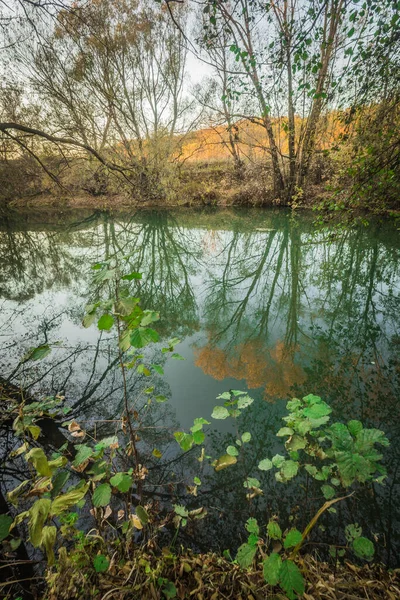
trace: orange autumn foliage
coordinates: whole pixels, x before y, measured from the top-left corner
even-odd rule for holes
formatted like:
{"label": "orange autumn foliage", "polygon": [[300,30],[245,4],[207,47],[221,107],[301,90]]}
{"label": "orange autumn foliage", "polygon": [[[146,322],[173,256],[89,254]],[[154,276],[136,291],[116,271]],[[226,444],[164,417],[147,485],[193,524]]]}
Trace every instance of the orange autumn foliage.
{"label": "orange autumn foliage", "polygon": [[237,346],[233,350],[232,355],[228,355],[223,349],[209,344],[195,351],[195,364],[202,369],[204,373],[218,380],[222,380],[229,377],[237,379],[244,379],[249,390],[264,387],[264,399],[271,402],[277,398],[285,398],[293,385],[303,383],[306,378],[305,372],[300,365],[296,364],[295,357],[298,348],[288,348],[282,341],[278,341],[272,349],[266,349],[260,340],[253,340]]}

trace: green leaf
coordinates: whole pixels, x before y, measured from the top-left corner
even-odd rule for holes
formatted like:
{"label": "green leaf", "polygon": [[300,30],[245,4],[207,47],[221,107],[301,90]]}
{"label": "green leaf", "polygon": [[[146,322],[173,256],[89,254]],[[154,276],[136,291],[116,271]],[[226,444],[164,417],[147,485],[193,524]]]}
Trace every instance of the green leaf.
{"label": "green leaf", "polygon": [[32,448],[30,452],[26,454],[25,458],[28,462],[32,462],[38,474],[39,475],[47,477],[51,476],[52,474],[47,458],[44,452],[41,448]]}
{"label": "green leaf", "polygon": [[48,565],[51,566],[55,563],[54,547],[56,542],[57,530],[56,526],[46,526],[42,528],[41,545],[46,551]]}
{"label": "green leaf", "polygon": [[132,476],[127,473],[119,472],[114,475],[114,476],[110,478],[110,482],[112,486],[117,488],[121,493],[125,493],[129,491],[133,483]]}
{"label": "green leaf", "polygon": [[201,444],[204,442],[205,436],[204,432],[200,430],[193,432],[192,437],[193,435],[193,440],[196,445],[200,445]]}
{"label": "green leaf", "polygon": [[326,500],[328,500],[332,499],[335,495],[335,489],[329,485],[323,485],[321,488],[321,490]]}
{"label": "green leaf", "polygon": [[185,507],[180,505],[174,505],[174,507],[175,513],[183,518],[187,518],[189,515],[189,513]]}
{"label": "green leaf", "polygon": [[302,541],[302,535],[300,531],[295,528],[294,528],[289,531],[285,537],[284,543],[284,547],[285,549],[290,548],[295,546]]}
{"label": "green leaf", "polygon": [[251,438],[252,437],[250,432],[246,432],[242,434],[241,439],[243,443],[247,443],[250,442]]}
{"label": "green leaf", "polygon": [[47,344],[46,344],[33,348],[26,353],[23,357],[21,361],[22,363],[32,360],[32,361],[41,360],[43,359],[50,354],[51,350],[50,346]]}
{"label": "green leaf", "polygon": [[215,419],[225,419],[229,416],[229,412],[227,408],[222,406],[215,406],[213,410],[211,417]]}
{"label": "green leaf", "polygon": [[285,458],[282,456],[278,454],[272,458],[272,462],[273,466],[279,469],[283,464],[285,462]]}
{"label": "green leaf", "polygon": [[249,518],[246,523],[246,530],[250,533],[256,534],[258,537],[259,533],[259,527],[256,519],[254,518]]}
{"label": "green leaf", "polygon": [[303,595],[305,590],[304,580],[300,570],[294,562],[290,560],[285,560],[282,564],[280,571],[279,579],[281,587],[283,588],[287,595],[290,600],[295,600],[296,595],[294,594]]}
{"label": "green leaf", "polygon": [[175,586],[171,581],[167,581],[162,589],[162,593],[166,596],[165,597],[169,599],[176,598],[177,594],[177,591]]}
{"label": "green leaf", "polygon": [[13,518],[10,516],[5,514],[1,514],[0,517],[0,542],[6,538],[9,534],[10,528],[13,521]]}
{"label": "green leaf", "polygon": [[93,449],[88,446],[80,444],[76,446],[77,450],[74,461],[73,460],[72,464],[74,467],[78,467],[86,461],[92,456],[93,456]]}
{"label": "green leaf", "polygon": [[254,399],[247,395],[240,397],[237,403],[237,405],[239,409],[243,409],[251,405],[254,401]]}
{"label": "green leaf", "polygon": [[273,465],[272,461],[269,459],[267,458],[263,460],[258,464],[258,468],[263,471],[267,471],[271,469],[272,469]]}
{"label": "green leaf", "polygon": [[352,420],[347,423],[347,425],[348,429],[353,437],[355,437],[360,433],[363,428],[363,426],[361,422],[356,420]]}
{"label": "green leaf", "polygon": [[164,373],[164,372],[163,368],[159,365],[151,365],[151,366],[159,375],[163,375]]}
{"label": "green leaf", "polygon": [[55,476],[52,481],[53,486],[51,492],[53,498],[55,498],[59,493],[65,484],[68,480],[71,474],[67,471],[60,471]]}
{"label": "green leaf", "polygon": [[258,488],[260,487],[260,483],[258,479],[251,477],[249,477],[244,481],[243,486],[246,488]]}
{"label": "green leaf", "polygon": [[163,403],[167,401],[167,397],[163,395],[156,395],[155,398],[156,402],[161,403]]}
{"label": "green leaf", "polygon": [[231,396],[230,392],[223,392],[223,393],[217,396],[216,399],[230,400]]}
{"label": "green leaf", "polygon": [[257,551],[257,548],[246,543],[240,546],[238,550],[236,555],[236,559],[239,564],[241,568],[246,568],[250,567],[253,561]]}
{"label": "green leaf", "polygon": [[149,516],[147,512],[142,506],[138,505],[136,508],[136,513],[140,520],[143,525],[145,525],[147,524],[149,520]]}
{"label": "green leaf", "polygon": [[[125,319],[130,322],[131,327],[132,325],[132,319],[139,319],[142,313],[141,309],[138,306],[138,298],[132,297],[123,297],[118,300],[115,306],[115,312],[119,314],[124,317],[129,317],[129,319]],[[133,321],[134,323],[138,324],[138,321]]]}
{"label": "green leaf", "polygon": [[374,545],[368,538],[363,537],[359,537],[354,540],[352,545],[354,551],[357,556],[361,558],[366,560],[370,560],[373,558],[375,550]]}
{"label": "green leaf", "polygon": [[177,353],[173,353],[171,356],[172,359],[179,360],[185,360],[185,358],[181,355]]}
{"label": "green leaf", "polygon": [[83,484],[81,483],[77,486],[71,488],[61,495],[56,497],[52,502],[50,511],[52,516],[56,516],[67,510],[79,502],[86,494],[89,488],[89,482]]}
{"label": "green leaf", "polygon": [[194,424],[190,429],[193,434],[195,432],[203,429],[203,425],[211,423],[209,422],[203,418],[197,418],[195,419],[194,420]]}
{"label": "green leaf", "polygon": [[263,561],[263,573],[265,581],[270,585],[274,586],[278,584],[282,563],[281,556],[277,553],[273,552],[272,554]]}
{"label": "green leaf", "polygon": [[294,432],[294,431],[292,428],[288,427],[284,427],[280,429],[276,435],[279,437],[287,436],[291,436]]}
{"label": "green leaf", "polygon": [[227,447],[227,454],[231,456],[238,456],[239,453],[236,447],[231,445]]}
{"label": "green leaf", "polygon": [[107,571],[110,563],[109,559],[105,555],[99,554],[101,555],[97,555],[93,561],[93,565],[97,573],[102,573]]}
{"label": "green leaf", "polygon": [[50,511],[51,504],[52,504],[50,499],[41,498],[35,502],[32,506],[29,511],[29,520],[28,525],[30,542],[34,547],[38,547],[41,543],[43,526],[46,521]]}
{"label": "green leaf", "polygon": [[346,538],[349,543],[352,543],[354,539],[356,539],[360,537],[362,532],[362,527],[358,526],[358,523],[353,523],[355,524],[350,524],[345,527],[345,534]]}
{"label": "green leaf", "polygon": [[307,417],[312,420],[319,419],[328,415],[332,412],[331,406],[322,401],[313,405],[303,410],[303,414]]}
{"label": "green leaf", "polygon": [[97,326],[100,331],[105,330],[105,331],[109,331],[112,327],[114,324],[114,320],[112,316],[108,314],[103,314],[101,318],[99,320]]}
{"label": "green leaf", "polygon": [[194,480],[193,480],[195,484],[199,486],[201,485],[201,481],[198,477],[194,477]]}
{"label": "green leaf", "polygon": [[109,484],[105,483],[99,485],[95,490],[93,494],[92,500],[95,507],[103,507],[108,505],[110,501],[111,497],[111,488]]}
{"label": "green leaf", "polygon": [[121,277],[122,280],[132,281],[133,280],[141,280],[142,278],[142,274],[138,272],[133,272],[129,274],[127,274]]}
{"label": "green leaf", "polygon": [[194,440],[192,435],[182,432],[175,432],[174,435],[175,438],[183,451],[187,451],[190,450],[193,444]]}
{"label": "green leaf", "polygon": [[130,340],[132,346],[136,348],[141,348],[147,345],[152,342],[158,342],[159,338],[158,333],[154,330],[150,328],[142,328],[140,327],[134,331],[131,335]]}
{"label": "green leaf", "polygon": [[281,469],[279,474],[280,474],[282,478],[285,482],[288,481],[293,478],[297,474],[299,467],[299,463],[295,461],[291,460],[287,460],[282,464]]}
{"label": "green leaf", "polygon": [[267,532],[270,538],[276,540],[281,540],[282,538],[282,533],[281,529],[279,525],[276,521],[271,519],[268,524],[267,527]]}
{"label": "green leaf", "polygon": [[83,327],[87,328],[91,326],[94,322],[96,317],[96,312],[95,310],[92,312],[90,312],[85,315],[82,321],[82,323]]}
{"label": "green leaf", "polygon": [[95,448],[96,452],[98,452],[104,449],[115,447],[118,447],[118,437],[117,435],[113,435],[102,439],[98,442],[96,443]]}
{"label": "green leaf", "polygon": [[224,469],[237,463],[237,458],[234,456],[227,455],[223,455],[216,461],[214,467],[216,472],[220,472],[219,471]]}

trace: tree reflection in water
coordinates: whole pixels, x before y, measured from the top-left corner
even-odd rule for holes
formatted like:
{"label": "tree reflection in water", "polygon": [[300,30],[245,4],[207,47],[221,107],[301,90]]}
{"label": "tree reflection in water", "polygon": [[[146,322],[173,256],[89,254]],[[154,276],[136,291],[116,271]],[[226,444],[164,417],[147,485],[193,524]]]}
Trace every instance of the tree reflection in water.
{"label": "tree reflection in water", "polygon": [[[142,440],[150,455],[154,446],[162,451],[166,461],[174,460],[177,451],[169,432],[188,425],[189,413],[208,418],[212,407],[214,390],[233,386],[252,390],[258,401],[249,409],[247,429],[253,433],[252,451],[239,467],[216,474],[206,470],[200,500],[209,505],[210,518],[202,523],[196,535],[197,543],[210,544],[212,528],[218,528],[220,545],[228,547],[232,538],[237,540],[248,508],[242,484],[243,474],[253,472],[258,460],[276,450],[275,433],[284,409],[282,401],[294,394],[317,393],[332,404],[336,419],[356,418],[387,431],[392,443],[386,457],[392,480],[363,503],[364,520],[372,531],[380,533],[381,556],[394,562],[400,519],[394,500],[398,490],[399,420],[399,249],[396,229],[375,221],[368,228],[357,226],[316,230],[307,214],[295,217],[283,211],[234,210],[203,212],[142,211],[132,215],[98,213],[57,217],[46,214],[47,223],[29,219],[23,224],[5,220],[0,227],[1,373],[37,393],[64,392],[75,417],[108,430],[106,422],[118,418],[122,407],[122,385],[114,335],[81,328],[84,306],[92,301],[97,292],[90,284],[90,264],[117,256],[126,258],[126,270],[143,272],[141,284],[132,283],[130,292],[141,297],[143,305],[162,313],[158,329],[163,339],[178,335],[189,360],[179,365],[178,375],[167,366],[165,378],[157,377],[156,386],[171,402],[148,409],[141,390],[149,383],[144,376],[129,370],[128,385],[130,397],[138,399],[146,415],[146,433]],[[282,502],[282,491],[269,476],[265,475],[266,495],[253,503],[251,510],[266,515],[266,509],[287,514],[292,505],[290,486],[284,490],[288,503]],[[61,342],[42,363],[19,363],[21,356],[34,344]],[[184,481],[199,468],[194,453],[173,464],[176,481]],[[157,493],[170,476],[153,457],[148,492]],[[230,442],[231,432],[221,429],[212,432],[208,448],[214,456]],[[146,350],[146,358],[152,363],[165,364],[160,343]],[[297,499],[302,519],[313,510],[309,497]],[[173,493],[185,493],[185,487],[177,483]]]}

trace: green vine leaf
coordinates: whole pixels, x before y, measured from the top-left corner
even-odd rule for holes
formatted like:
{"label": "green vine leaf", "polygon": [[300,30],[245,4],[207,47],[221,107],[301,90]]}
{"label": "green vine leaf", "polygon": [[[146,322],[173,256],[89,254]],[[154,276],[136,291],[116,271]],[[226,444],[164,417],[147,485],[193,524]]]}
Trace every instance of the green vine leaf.
{"label": "green vine leaf", "polygon": [[305,589],[304,580],[300,570],[294,562],[290,560],[285,560],[282,564],[280,571],[279,577],[279,581],[281,586],[287,595],[290,600],[295,600],[296,594],[300,596],[304,594]]}
{"label": "green vine leaf", "polygon": [[257,548],[246,543],[240,546],[238,550],[236,555],[236,559],[239,565],[244,569],[250,567],[253,561],[257,551]]}
{"label": "green vine leaf", "polygon": [[95,507],[103,507],[108,505],[110,501],[111,497],[111,488],[109,484],[105,483],[99,485],[95,490],[93,494],[92,500]]}
{"label": "green vine leaf", "polygon": [[282,562],[280,555],[274,552],[263,561],[263,573],[265,581],[270,585],[274,586],[278,584],[281,570]]}

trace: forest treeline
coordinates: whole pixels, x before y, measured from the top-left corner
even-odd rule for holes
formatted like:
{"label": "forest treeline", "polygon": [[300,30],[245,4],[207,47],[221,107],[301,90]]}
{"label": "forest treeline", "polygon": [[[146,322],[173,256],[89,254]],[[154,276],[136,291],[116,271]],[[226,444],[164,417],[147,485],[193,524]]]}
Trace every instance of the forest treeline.
{"label": "forest treeline", "polygon": [[0,11],[2,86],[0,92],[0,198],[4,204],[21,201],[39,205],[43,200],[120,206],[131,202],[153,204],[220,204],[243,203],[299,206],[321,203],[329,208],[366,208],[380,212],[398,209],[400,148],[399,117],[400,2],[384,0],[281,0],[262,3],[255,0],[162,2],[151,0],[92,0],[35,2],[12,0]]}

